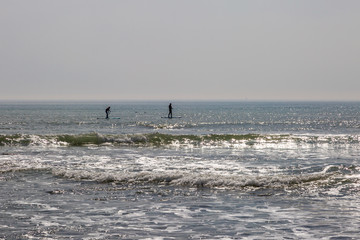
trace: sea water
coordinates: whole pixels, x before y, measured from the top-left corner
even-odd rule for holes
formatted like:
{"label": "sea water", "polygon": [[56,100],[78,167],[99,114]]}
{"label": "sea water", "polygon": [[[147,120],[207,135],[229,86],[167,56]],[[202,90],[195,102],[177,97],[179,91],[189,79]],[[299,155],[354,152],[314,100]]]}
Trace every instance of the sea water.
{"label": "sea water", "polygon": [[[173,102],[173,115],[181,118],[167,119],[167,102],[53,103],[19,103],[1,102],[0,107],[0,239],[358,239],[360,231],[360,103],[322,102]],[[105,119],[105,109],[111,105],[110,119]]]}

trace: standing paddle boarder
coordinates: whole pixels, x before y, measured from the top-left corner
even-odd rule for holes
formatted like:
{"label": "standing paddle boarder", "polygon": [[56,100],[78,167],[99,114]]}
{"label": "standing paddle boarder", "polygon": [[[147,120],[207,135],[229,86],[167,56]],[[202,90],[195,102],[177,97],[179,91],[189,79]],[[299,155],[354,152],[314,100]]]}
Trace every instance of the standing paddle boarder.
{"label": "standing paddle boarder", "polygon": [[107,107],[105,111],[106,115],[106,119],[109,119],[109,115],[111,111],[110,112],[110,107],[111,106]]}
{"label": "standing paddle boarder", "polygon": [[169,109],[168,118],[172,118],[172,110],[173,108],[171,102],[168,107]]}

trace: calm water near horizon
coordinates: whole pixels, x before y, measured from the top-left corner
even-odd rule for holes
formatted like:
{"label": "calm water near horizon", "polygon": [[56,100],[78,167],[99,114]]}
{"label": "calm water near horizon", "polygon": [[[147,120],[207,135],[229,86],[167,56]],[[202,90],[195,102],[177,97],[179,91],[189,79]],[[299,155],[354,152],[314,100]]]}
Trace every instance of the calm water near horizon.
{"label": "calm water near horizon", "polygon": [[[180,118],[166,119],[169,102],[151,102],[102,102],[48,103],[0,102],[0,239],[280,239],[357,239],[359,235],[360,214],[360,102],[173,102],[173,115]],[[110,119],[105,119],[105,109],[111,105]]]}

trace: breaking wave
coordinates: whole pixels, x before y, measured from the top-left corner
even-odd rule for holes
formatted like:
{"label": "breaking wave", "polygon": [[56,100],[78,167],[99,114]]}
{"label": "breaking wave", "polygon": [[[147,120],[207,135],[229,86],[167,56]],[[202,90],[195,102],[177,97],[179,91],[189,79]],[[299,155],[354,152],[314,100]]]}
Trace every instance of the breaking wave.
{"label": "breaking wave", "polygon": [[137,185],[146,184],[166,185],[190,187],[218,188],[231,189],[255,189],[259,188],[280,189],[301,189],[306,186],[327,187],[340,184],[356,183],[360,180],[358,167],[352,166],[348,167],[340,166],[327,166],[322,171],[314,173],[300,174],[252,175],[224,175],[197,173],[191,173],[182,171],[166,172],[149,171],[137,172],[123,172],[111,173],[91,171],[81,170],[57,169],[52,171],[53,175],[66,178],[82,181],[86,180],[104,183],[112,183]]}
{"label": "breaking wave", "polygon": [[360,135],[293,135],[289,134],[279,135],[275,134],[271,135],[251,134],[221,134],[199,135],[177,135],[157,133],[141,134],[130,134],[108,135],[104,135],[96,133],[90,133],[88,134],[83,134],[71,135],[67,134],[57,135],[28,135],[24,134],[6,135],[0,135],[0,146],[52,146],[56,147],[67,146],[81,146],[96,145],[100,146],[105,145],[120,146],[124,145],[129,146],[173,146],[204,147],[208,146],[219,147],[227,147],[232,148],[268,144],[282,144],[286,143],[299,144],[360,144]]}

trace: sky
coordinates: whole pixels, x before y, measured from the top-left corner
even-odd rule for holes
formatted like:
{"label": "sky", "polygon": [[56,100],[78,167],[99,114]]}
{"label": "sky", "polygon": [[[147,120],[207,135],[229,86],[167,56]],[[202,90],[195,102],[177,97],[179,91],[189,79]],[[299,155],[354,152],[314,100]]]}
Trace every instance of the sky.
{"label": "sky", "polygon": [[249,101],[253,100],[286,101],[360,101],[360,1],[354,0],[164,0],[0,0],[0,100],[202,100]]}

